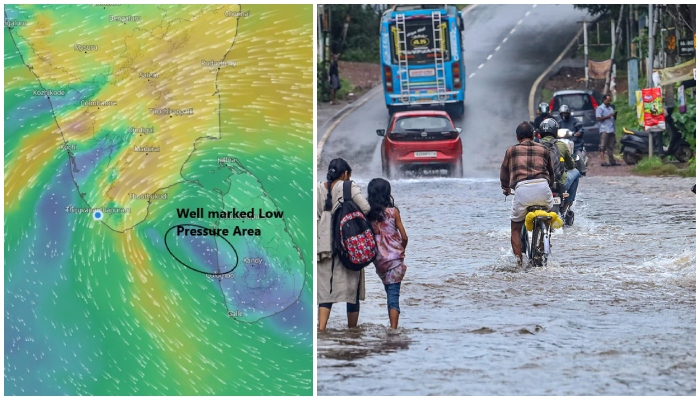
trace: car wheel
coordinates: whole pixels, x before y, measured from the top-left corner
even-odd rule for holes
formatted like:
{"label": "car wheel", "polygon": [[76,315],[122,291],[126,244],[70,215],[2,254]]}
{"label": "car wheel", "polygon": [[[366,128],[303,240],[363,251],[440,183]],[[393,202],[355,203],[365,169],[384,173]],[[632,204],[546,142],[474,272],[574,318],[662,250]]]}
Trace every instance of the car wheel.
{"label": "car wheel", "polygon": [[453,164],[451,168],[452,169],[451,173],[453,178],[462,178],[464,174],[463,173],[463,163],[461,158],[460,158],[457,163]]}
{"label": "car wheel", "polygon": [[392,166],[391,162],[385,162],[387,163],[383,163],[383,172],[385,176],[387,179],[391,179],[395,177],[395,167]]}

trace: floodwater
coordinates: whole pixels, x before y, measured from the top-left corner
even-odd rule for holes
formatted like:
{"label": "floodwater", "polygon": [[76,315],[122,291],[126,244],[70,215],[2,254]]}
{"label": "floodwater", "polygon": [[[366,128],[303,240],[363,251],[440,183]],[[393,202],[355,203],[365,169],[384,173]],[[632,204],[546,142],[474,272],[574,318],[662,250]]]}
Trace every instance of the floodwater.
{"label": "floodwater", "polygon": [[[554,231],[551,256],[548,267],[517,269],[509,240],[509,216],[511,197],[505,202],[497,179],[479,178],[466,179],[430,178],[392,180],[392,189],[409,236],[406,262],[409,267],[401,289],[400,329],[393,333],[388,327],[385,293],[372,265],[367,268],[367,299],[361,305],[360,327],[347,330],[343,304],[333,308],[328,331],[318,334],[318,395],[696,395],[696,197],[690,190],[694,178],[584,177],[580,184],[574,226]],[[352,176],[365,190],[370,177],[359,173]]]}

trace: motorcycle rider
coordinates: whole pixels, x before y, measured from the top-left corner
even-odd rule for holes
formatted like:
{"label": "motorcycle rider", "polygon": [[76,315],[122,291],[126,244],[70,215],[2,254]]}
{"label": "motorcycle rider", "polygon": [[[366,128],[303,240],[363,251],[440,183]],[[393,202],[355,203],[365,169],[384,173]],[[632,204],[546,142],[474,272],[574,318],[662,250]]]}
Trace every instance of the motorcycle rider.
{"label": "motorcycle rider", "polygon": [[547,103],[543,102],[538,105],[538,109],[537,111],[538,115],[535,117],[534,124],[535,129],[538,130],[542,122],[543,121],[548,118],[552,118],[549,112],[549,106]]}
{"label": "motorcycle rider", "polygon": [[[564,190],[568,192],[569,196],[563,199],[564,202],[568,202],[572,205],[575,199],[579,181],[580,173],[575,167],[575,163],[567,146],[563,142],[556,140],[556,135],[559,128],[558,123],[552,118],[543,120],[540,126],[540,132],[542,136],[542,143],[552,141],[556,144],[560,154],[563,159],[567,170],[562,175],[558,183]],[[566,206],[562,203],[562,210]]]}
{"label": "motorcycle rider", "polygon": [[[560,129],[567,129],[574,133],[571,139],[574,145],[574,156],[579,156],[583,161],[583,154],[581,154],[584,148],[583,133],[581,129],[581,124],[577,122],[575,118],[572,118],[569,106],[564,103],[559,109],[559,120],[557,121]],[[586,176],[586,167],[585,162],[582,161],[581,166],[582,170],[579,171],[581,176]]]}

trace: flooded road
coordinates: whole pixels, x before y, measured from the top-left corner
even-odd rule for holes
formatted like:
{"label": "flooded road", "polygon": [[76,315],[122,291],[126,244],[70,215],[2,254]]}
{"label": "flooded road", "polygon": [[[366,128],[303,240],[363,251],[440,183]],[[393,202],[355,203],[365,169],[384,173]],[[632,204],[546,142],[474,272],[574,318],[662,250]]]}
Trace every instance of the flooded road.
{"label": "flooded road", "polygon": [[[367,268],[367,300],[362,303],[359,329],[347,330],[342,306],[332,312],[328,332],[318,334],[318,395],[410,394],[415,395],[641,395],[694,395],[696,388],[695,195],[688,190],[695,180],[678,178],[588,177],[582,180],[577,200],[575,226],[555,231],[552,238],[553,254],[547,268],[517,270],[510,248],[508,219],[511,201],[504,202],[497,179],[480,178],[466,179],[433,178],[392,180],[392,190],[410,238],[406,261],[408,268],[401,290],[401,317],[399,333],[389,333],[384,289],[372,266]],[[352,177],[365,189],[371,176]]]}

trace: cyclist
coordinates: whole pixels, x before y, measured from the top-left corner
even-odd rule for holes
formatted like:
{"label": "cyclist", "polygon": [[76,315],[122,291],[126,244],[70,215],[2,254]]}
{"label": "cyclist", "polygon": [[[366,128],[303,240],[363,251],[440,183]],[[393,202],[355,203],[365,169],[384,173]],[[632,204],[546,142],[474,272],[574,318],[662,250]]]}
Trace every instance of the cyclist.
{"label": "cyclist", "polygon": [[[570,195],[563,200],[572,204],[575,199],[580,176],[579,171],[575,168],[575,164],[572,156],[568,148],[565,143],[558,141],[555,137],[559,128],[558,124],[554,119],[550,118],[543,121],[540,126],[540,130],[542,137],[541,142],[554,142],[556,145],[562,158],[567,171],[563,172],[558,183]],[[562,204],[562,209],[566,209],[564,204]]]}
{"label": "cyclist", "polygon": [[501,168],[500,175],[501,186],[505,195],[509,195],[512,189],[516,190],[511,213],[511,242],[513,253],[522,265],[522,248],[520,238],[521,229],[529,206],[547,206],[550,210],[553,204],[551,187],[554,183],[554,174],[552,168],[550,156],[547,148],[533,141],[533,128],[529,121],[523,121],[516,129],[516,137],[519,143],[507,149]]}

